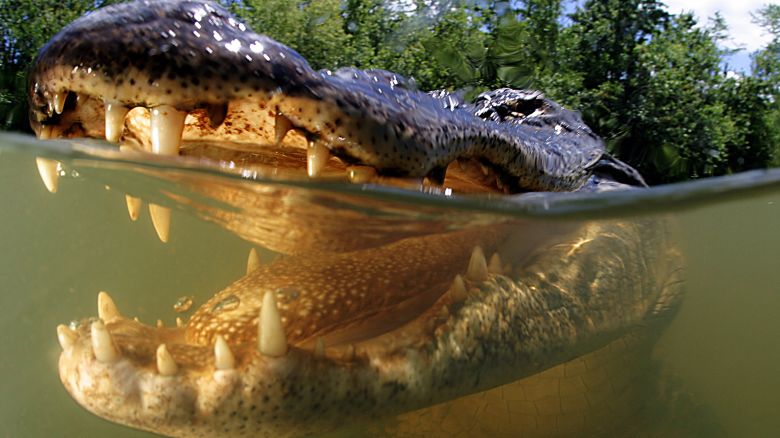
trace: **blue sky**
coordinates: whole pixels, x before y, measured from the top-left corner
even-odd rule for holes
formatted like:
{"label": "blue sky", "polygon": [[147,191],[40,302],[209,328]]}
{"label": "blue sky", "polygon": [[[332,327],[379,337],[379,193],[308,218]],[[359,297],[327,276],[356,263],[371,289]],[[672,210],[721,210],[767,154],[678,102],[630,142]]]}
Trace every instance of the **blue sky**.
{"label": "blue sky", "polygon": [[[769,35],[763,32],[760,27],[752,23],[751,14],[766,4],[777,4],[779,0],[663,0],[671,13],[692,12],[697,16],[699,23],[706,25],[709,18],[719,11],[729,27],[729,40],[725,42],[725,48],[732,49],[741,49],[736,53],[730,56],[726,61],[730,70],[741,72],[749,72],[751,63],[750,54],[766,45],[770,39]],[[585,0],[578,0],[573,3],[581,5]],[[573,9],[574,5],[569,2],[568,7]]]}

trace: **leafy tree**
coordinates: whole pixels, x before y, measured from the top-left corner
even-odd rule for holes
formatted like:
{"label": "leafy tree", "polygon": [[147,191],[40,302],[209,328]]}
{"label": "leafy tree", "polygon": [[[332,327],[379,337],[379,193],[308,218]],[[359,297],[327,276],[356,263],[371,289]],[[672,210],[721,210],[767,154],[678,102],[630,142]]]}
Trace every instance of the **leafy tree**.
{"label": "leafy tree", "polygon": [[771,162],[774,166],[780,166],[780,4],[767,4],[754,15],[754,22],[762,27],[773,37],[765,48],[754,54],[753,61],[753,76],[765,83],[768,89],[758,94],[766,99],[768,108],[764,115],[765,121],[763,126],[756,127],[753,135],[762,137],[769,143],[774,145]]}
{"label": "leafy tree", "polygon": [[28,130],[26,98],[27,82],[27,70],[39,49],[56,33],[67,24],[87,11],[113,3],[118,1],[98,0],[0,0],[0,40],[2,44],[0,52],[0,129]]}

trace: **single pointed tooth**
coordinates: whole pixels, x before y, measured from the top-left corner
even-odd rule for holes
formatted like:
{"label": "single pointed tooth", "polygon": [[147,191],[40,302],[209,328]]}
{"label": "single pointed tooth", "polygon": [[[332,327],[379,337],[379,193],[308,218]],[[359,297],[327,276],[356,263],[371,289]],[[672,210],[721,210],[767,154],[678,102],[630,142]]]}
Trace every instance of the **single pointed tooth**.
{"label": "single pointed tooth", "polygon": [[156,358],[157,368],[160,375],[167,376],[171,376],[176,374],[178,370],[178,367],[175,361],[167,349],[166,344],[160,344],[157,349],[156,354]]}
{"label": "single pointed tooth", "polygon": [[496,274],[503,274],[503,266],[502,262],[498,253],[494,253],[491,257],[488,266],[488,272]]}
{"label": "single pointed tooth", "polygon": [[142,205],[142,199],[129,195],[125,195],[126,199],[126,203],[128,211],[129,216],[132,221],[135,221],[139,218]]}
{"label": "single pointed tooth", "polygon": [[37,134],[39,139],[43,140],[47,140],[53,138],[54,136],[54,127],[49,125],[44,125],[42,126],[41,126],[40,130]]}
{"label": "single pointed tooth", "polygon": [[452,301],[456,303],[464,301],[468,296],[466,287],[465,283],[461,275],[456,275],[454,279],[450,288],[450,292]]}
{"label": "single pointed tooth", "polygon": [[60,173],[60,164],[58,161],[37,157],[36,160],[37,169],[46,188],[50,193],[56,193],[58,189],[58,184]]}
{"label": "single pointed tooth", "polygon": [[314,177],[319,176],[326,165],[330,157],[330,150],[320,142],[311,141],[307,150],[307,172],[310,177]]}
{"label": "single pointed tooth", "polygon": [[118,103],[112,102],[105,102],[105,137],[108,142],[117,143],[121,137],[124,125],[125,117],[129,111],[127,107]]}
{"label": "single pointed tooth", "polygon": [[73,346],[78,336],[76,332],[65,325],[61,324],[57,326],[57,334],[59,342],[63,350],[67,350]]}
{"label": "single pointed tooth", "polygon": [[175,323],[176,321],[176,326],[180,328],[185,326],[185,324],[182,318],[180,317],[176,317]]}
{"label": "single pointed tooth", "polygon": [[91,342],[96,359],[100,362],[105,363],[111,363],[115,361],[119,358],[119,353],[107,328],[102,320],[99,320],[92,323],[91,328]]}
{"label": "single pointed tooth", "polygon": [[371,181],[376,175],[376,171],[373,167],[367,166],[351,166],[347,168],[347,174],[350,182],[358,184],[365,183]]}
{"label": "single pointed tooth", "polygon": [[249,253],[247,264],[247,268],[246,273],[249,274],[255,270],[261,265],[261,261],[257,252],[255,248],[252,248]]}
{"label": "single pointed tooth", "polygon": [[470,281],[481,282],[487,279],[488,271],[486,259],[482,250],[478,245],[473,249],[467,270],[466,276]]}
{"label": "single pointed tooth", "polygon": [[278,147],[282,142],[287,133],[293,128],[293,124],[288,118],[278,113],[275,117],[275,124],[274,128],[275,132],[275,142]]}
{"label": "single pointed tooth", "polygon": [[277,357],[285,355],[287,351],[287,340],[280,314],[277,306],[275,292],[268,291],[264,294],[262,307],[260,312],[258,328],[258,347],[260,352],[265,355]]}
{"label": "single pointed tooth", "polygon": [[224,121],[226,117],[228,109],[228,104],[211,104],[207,105],[206,109],[209,120],[210,125],[213,129],[217,129]]}
{"label": "single pointed tooth", "polygon": [[101,291],[98,295],[98,317],[106,322],[111,322],[117,319],[121,318],[121,314],[115,304],[113,300],[107,292]]}
{"label": "single pointed tooth", "polygon": [[56,114],[61,114],[63,111],[66,98],[68,93],[66,92],[58,92],[53,94],[53,109]]}
{"label": "single pointed tooth", "polygon": [[168,105],[161,105],[152,109],[151,114],[151,134],[152,152],[156,154],[167,155],[178,155],[180,145],[186,116],[186,112],[179,111],[172,106]]}
{"label": "single pointed tooth", "polygon": [[314,356],[320,358],[324,357],[325,353],[325,346],[324,341],[322,337],[318,337],[315,344],[314,351]]}
{"label": "single pointed tooth", "polygon": [[168,208],[159,206],[155,204],[149,204],[149,210],[153,225],[160,240],[164,243],[168,242],[169,238],[171,215],[171,210]]}
{"label": "single pointed tooth", "polygon": [[164,322],[160,319],[157,319],[156,323],[156,327],[159,328],[164,328],[165,326]]}
{"label": "single pointed tooth", "polygon": [[217,335],[215,341],[214,349],[215,357],[215,365],[218,370],[227,370],[235,368],[235,359],[228,345],[221,335]]}

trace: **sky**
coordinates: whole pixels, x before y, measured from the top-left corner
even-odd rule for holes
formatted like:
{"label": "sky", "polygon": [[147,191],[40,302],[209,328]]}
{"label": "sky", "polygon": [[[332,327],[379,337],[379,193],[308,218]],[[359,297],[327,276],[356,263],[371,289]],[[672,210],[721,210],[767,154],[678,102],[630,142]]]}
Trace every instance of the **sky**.
{"label": "sky", "polygon": [[701,23],[706,24],[708,17],[719,11],[729,27],[730,38],[726,43],[726,48],[740,48],[744,49],[728,58],[727,62],[731,70],[746,72],[750,70],[750,54],[766,45],[770,41],[770,36],[762,31],[760,27],[752,22],[751,12],[754,12],[766,4],[780,2],[780,0],[663,0],[668,7],[669,12],[678,13],[685,11],[693,11]]}

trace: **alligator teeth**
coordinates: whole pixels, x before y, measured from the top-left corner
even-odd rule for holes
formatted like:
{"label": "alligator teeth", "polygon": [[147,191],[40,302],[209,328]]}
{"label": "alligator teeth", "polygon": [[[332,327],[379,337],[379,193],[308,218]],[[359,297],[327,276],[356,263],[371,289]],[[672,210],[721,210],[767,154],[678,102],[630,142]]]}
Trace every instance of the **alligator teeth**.
{"label": "alligator teeth", "polygon": [[347,170],[348,177],[350,182],[358,184],[369,182],[371,180],[376,176],[376,171],[373,167],[367,166],[350,166]]}
{"label": "alligator teeth", "polygon": [[101,291],[98,295],[98,317],[102,320],[106,322],[111,322],[117,319],[120,319],[122,315],[118,310],[113,300],[107,292]]}
{"label": "alligator teeth", "polygon": [[466,276],[470,281],[481,282],[487,279],[488,273],[487,263],[482,249],[478,246],[473,249],[467,270]]}
{"label": "alligator teeth", "polygon": [[464,301],[468,295],[464,280],[460,275],[456,275],[454,279],[450,288],[450,294],[452,301],[456,303]]}
{"label": "alligator teeth", "polygon": [[235,359],[228,345],[221,335],[217,335],[215,341],[214,349],[215,357],[215,365],[218,370],[227,370],[235,368]]}
{"label": "alligator teeth", "polygon": [[315,357],[320,358],[324,357],[325,353],[325,346],[324,341],[322,337],[318,337],[315,344],[314,351],[313,353]]}
{"label": "alligator teeth", "polygon": [[103,363],[112,363],[119,359],[119,353],[107,328],[102,320],[97,320],[91,324],[91,340],[93,351],[97,360]]}
{"label": "alligator teeth", "polygon": [[247,268],[246,273],[249,274],[255,270],[261,265],[261,261],[257,252],[255,248],[252,248],[249,253],[247,264]]}
{"label": "alligator teeth", "polygon": [[36,160],[37,169],[46,188],[50,193],[56,193],[58,189],[58,184],[60,173],[60,164],[58,161],[37,157]]}
{"label": "alligator teeth", "polygon": [[142,205],[142,199],[129,195],[125,195],[128,212],[129,216],[132,221],[135,221],[139,218]]}
{"label": "alligator teeth", "polygon": [[151,114],[151,136],[152,152],[156,154],[167,155],[177,155],[181,141],[186,113],[181,111],[176,110],[173,106],[167,105],[161,105],[152,109]]}
{"label": "alligator teeth", "polygon": [[171,376],[176,374],[178,370],[178,366],[169,352],[165,344],[160,344],[157,349],[156,354],[156,362],[158,371],[160,375],[165,376]]}
{"label": "alligator teeth", "polygon": [[276,146],[280,146],[282,142],[287,133],[293,128],[293,124],[288,118],[280,114],[275,115],[275,123],[274,127],[275,133],[275,140]]}
{"label": "alligator teeth", "polygon": [[217,129],[224,121],[226,117],[228,109],[228,104],[211,104],[206,106],[206,110],[209,120],[210,125],[213,129]]}
{"label": "alligator teeth", "polygon": [[46,140],[50,139],[54,137],[54,128],[53,126],[43,125],[38,133],[38,138],[42,140]]}
{"label": "alligator teeth", "polygon": [[157,319],[156,323],[156,327],[159,328],[164,328],[165,326],[164,322],[160,319]]}
{"label": "alligator teeth", "polygon": [[78,335],[75,331],[71,329],[65,325],[61,324],[57,326],[57,334],[58,340],[63,350],[66,350],[70,348],[74,345]]}
{"label": "alligator teeth", "polygon": [[307,170],[309,177],[314,177],[319,176],[326,165],[330,157],[330,150],[325,145],[320,142],[314,141],[310,141],[307,150]]}
{"label": "alligator teeth", "polygon": [[160,240],[164,243],[168,242],[169,238],[171,215],[171,209],[154,204],[149,204],[149,210],[153,225]]}
{"label": "alligator teeth", "polygon": [[179,329],[180,328],[185,326],[185,324],[184,320],[180,317],[176,317],[176,321],[175,319],[176,325]]}
{"label": "alligator teeth", "polygon": [[286,336],[279,311],[277,307],[275,292],[267,291],[264,296],[259,318],[258,349],[264,355],[276,357],[285,355],[287,351],[287,343]]}
{"label": "alligator teeth", "polygon": [[118,103],[110,102],[105,102],[105,137],[108,142],[117,143],[121,138],[125,117],[130,109]]}
{"label": "alligator teeth", "polygon": [[53,109],[56,114],[62,114],[68,93],[66,92],[58,92],[53,94]]}
{"label": "alligator teeth", "polygon": [[498,253],[494,253],[491,257],[488,266],[488,272],[496,274],[503,274],[503,266],[502,262]]}

